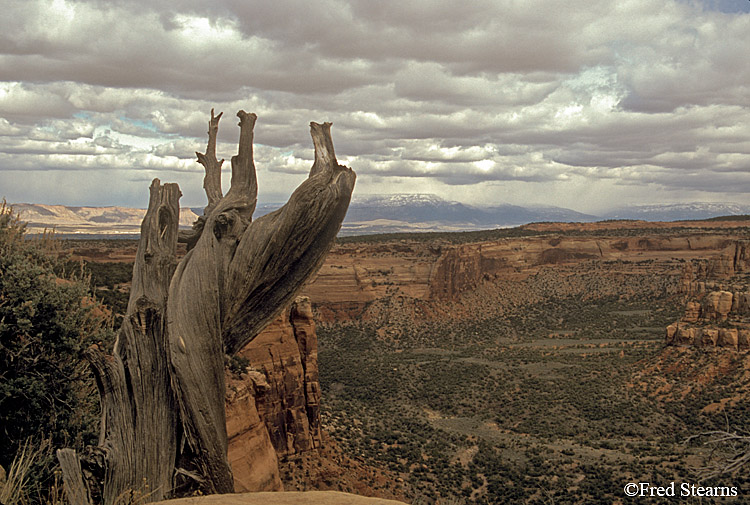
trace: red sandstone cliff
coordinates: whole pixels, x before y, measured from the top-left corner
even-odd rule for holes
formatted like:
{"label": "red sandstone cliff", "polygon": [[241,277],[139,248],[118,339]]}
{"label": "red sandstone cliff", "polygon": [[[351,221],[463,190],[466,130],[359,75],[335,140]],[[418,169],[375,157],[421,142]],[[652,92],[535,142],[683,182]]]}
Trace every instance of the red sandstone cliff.
{"label": "red sandstone cliff", "polygon": [[671,345],[683,345],[701,347],[718,347],[742,351],[750,349],[750,240],[737,240],[713,257],[696,265],[688,264],[682,276],[681,287],[687,298],[685,314],[680,321],[668,326],[666,332],[666,344]]}
{"label": "red sandstone cliff", "polygon": [[320,420],[320,389],[318,381],[317,352],[317,338],[309,298],[299,296],[287,310],[239,353],[250,361],[250,371],[238,379],[229,377],[226,406],[229,443],[229,457],[234,473],[236,491],[282,490],[278,466],[279,459],[289,455],[309,451],[321,445]]}
{"label": "red sandstone cliff", "polygon": [[260,416],[257,405],[268,393],[270,388],[263,373],[251,371],[240,379],[227,376],[226,413],[229,444],[228,457],[233,470],[236,492],[259,491],[277,491],[283,489],[279,474],[278,457],[269,435],[264,421]]}
{"label": "red sandstone cliff", "polygon": [[[661,280],[669,278],[675,293],[683,293],[689,300],[684,320],[669,327],[667,341],[676,344],[724,346],[740,350],[747,348],[749,324],[744,323],[750,304],[750,248],[744,230],[730,227],[730,223],[710,223],[710,232],[691,222],[690,228],[670,233],[657,233],[646,229],[673,227],[665,223],[646,223],[630,237],[611,222],[591,225],[529,225],[540,232],[587,231],[588,235],[543,235],[502,239],[457,245],[446,242],[395,241],[381,244],[354,243],[335,246],[317,276],[304,290],[315,301],[318,314],[326,322],[364,319],[394,328],[441,317],[474,317],[488,306],[495,311],[500,303],[517,304],[535,303],[545,296],[577,294],[584,298],[595,288],[611,294],[627,294],[628,278]],[[279,459],[320,447],[319,400],[316,335],[309,300],[300,300],[242,351],[253,369],[240,380],[228,378],[227,425],[230,439],[229,456],[234,470],[237,490],[280,490]],[[78,248],[73,256],[103,261],[128,261],[130,256],[119,249],[105,256],[99,249]],[[535,290],[526,290],[523,282],[535,281]],[[584,274],[594,280],[588,283],[580,281]],[[555,276],[547,275],[553,267]]]}
{"label": "red sandstone cliff", "polygon": [[[557,268],[578,265],[592,261],[612,264],[618,262],[629,263],[628,272],[621,268],[623,275],[634,272],[640,262],[642,272],[663,269],[670,275],[680,275],[682,263],[694,261],[726,251],[715,264],[701,266],[706,273],[709,268],[713,276],[730,274],[738,268],[748,270],[748,246],[736,246],[742,237],[739,231],[729,228],[724,231],[688,231],[671,234],[645,233],[631,237],[606,233],[582,236],[546,235],[517,238],[510,238],[456,245],[443,242],[417,242],[397,241],[378,244],[349,244],[336,246],[315,278],[306,286],[305,291],[314,301],[321,322],[345,321],[357,319],[376,320],[382,315],[384,301],[391,305],[411,304],[415,320],[456,312],[455,302],[489,284],[523,281],[551,266]],[[683,273],[682,286],[674,289],[686,292],[692,287],[697,292],[699,280],[694,275]],[[618,266],[610,266],[607,273],[616,271]],[[648,266],[648,262],[659,263],[658,267]]]}

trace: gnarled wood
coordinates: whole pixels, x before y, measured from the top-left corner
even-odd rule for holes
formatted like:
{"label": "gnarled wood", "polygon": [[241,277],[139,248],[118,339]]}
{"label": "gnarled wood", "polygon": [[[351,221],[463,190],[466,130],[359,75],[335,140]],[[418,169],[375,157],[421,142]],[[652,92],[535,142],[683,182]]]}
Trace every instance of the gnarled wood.
{"label": "gnarled wood", "polygon": [[207,149],[205,154],[195,152],[199,163],[203,165],[205,169],[205,174],[203,186],[207,196],[208,203],[204,211],[204,215],[210,212],[210,211],[223,196],[221,186],[221,169],[224,159],[217,161],[216,154],[216,146],[219,122],[223,113],[221,113],[217,116],[214,115],[214,109],[211,109],[211,118],[209,122],[208,139]]}
{"label": "gnarled wood", "polygon": [[[203,493],[232,492],[233,480],[227,458],[227,439],[224,406],[224,355],[236,353],[292,300],[306,280],[317,270],[332,245],[348,207],[355,180],[354,171],[337,163],[328,124],[310,123],[316,158],[309,175],[280,210],[252,222],[257,199],[257,181],[252,149],[256,116],[240,110],[240,137],[238,154],[232,158],[232,186],[224,197],[221,191],[221,163],[215,155],[219,118],[212,110],[206,154],[195,153],[206,171],[204,185],[208,201],[205,212],[190,233],[180,234],[179,239],[188,243],[189,251],[175,269],[175,252],[178,239],[179,188],[173,184],[152,183],[149,208],[143,222],[127,314],[111,357],[92,347],[87,354],[98,383],[102,405],[102,424],[99,448],[94,451],[104,483],[102,501],[109,505],[124,493],[135,491],[151,501],[200,489]],[[81,478],[66,472],[65,481]]]}
{"label": "gnarled wood", "polygon": [[311,123],[311,131],[315,147],[315,162],[308,179],[299,186],[282,208],[255,221],[244,233],[229,267],[229,274],[223,302],[223,339],[228,353],[235,353],[256,336],[293,298],[301,287],[300,278],[307,279],[317,271],[333,243],[347,211],[355,179],[353,171],[337,163],[330,137],[330,123],[321,124]]}
{"label": "gnarled wood", "polygon": [[114,356],[107,356],[94,346],[85,353],[96,378],[100,394],[102,414],[100,443],[105,455],[105,464],[102,470],[104,482],[102,497],[103,503],[112,503],[124,492],[148,493],[155,500],[164,499],[172,489],[172,475],[177,446],[175,400],[171,385],[171,365],[166,354],[167,332],[165,314],[169,283],[175,268],[180,191],[176,184],[163,184],[157,179],[151,184],[149,206],[141,227],[141,237],[137,251],[127,312],[114,347]]}
{"label": "gnarled wood", "polygon": [[64,484],[66,495],[71,505],[88,505],[90,502],[87,489],[84,484],[84,480],[80,462],[74,450],[70,449],[59,449],[56,452],[62,470],[68,477]]}
{"label": "gnarled wood", "polygon": [[[310,124],[319,167],[294,193],[284,207],[249,224],[245,221],[245,211],[255,204],[255,169],[250,148],[255,117],[241,112],[240,153],[233,158],[233,180],[237,183],[207,217],[201,237],[179,265],[170,287],[168,311],[171,354],[186,439],[203,474],[211,475],[210,481],[218,487],[211,492],[231,492],[232,480],[226,457],[227,445],[223,404],[216,404],[215,399],[224,395],[223,355],[236,353],[291,301],[307,278],[317,270],[332,244],[347,209],[355,178],[351,170],[337,164],[330,140],[330,125]],[[195,311],[190,300],[202,299],[201,311]]]}

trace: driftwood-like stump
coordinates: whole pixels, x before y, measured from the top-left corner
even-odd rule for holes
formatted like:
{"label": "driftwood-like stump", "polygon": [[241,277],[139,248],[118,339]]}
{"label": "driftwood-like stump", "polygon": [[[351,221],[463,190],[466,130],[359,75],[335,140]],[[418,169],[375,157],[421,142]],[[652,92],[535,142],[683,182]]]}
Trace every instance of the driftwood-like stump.
{"label": "driftwood-like stump", "polygon": [[[330,134],[331,123],[310,123],[316,157],[309,175],[281,209],[252,222],[257,199],[257,182],[253,156],[253,130],[257,116],[240,111],[239,153],[232,158],[231,188],[224,196],[221,187],[221,162],[216,157],[216,139],[220,117],[211,112],[206,154],[196,153],[205,170],[204,187],[208,201],[204,214],[189,232],[178,232],[180,190],[176,184],[152,183],[148,210],[143,220],[128,309],[111,357],[94,347],[86,351],[101,395],[102,419],[99,445],[78,457],[69,449],[57,451],[71,502],[81,505],[87,502],[113,503],[119,499],[135,498],[156,501],[197,491],[207,494],[233,492],[233,479],[227,459],[227,439],[224,406],[224,359],[251,341],[295,296],[305,281],[318,269],[335,238],[347,210],[355,180],[354,171],[337,163]],[[178,241],[187,242],[188,254],[177,265],[175,253]]]}

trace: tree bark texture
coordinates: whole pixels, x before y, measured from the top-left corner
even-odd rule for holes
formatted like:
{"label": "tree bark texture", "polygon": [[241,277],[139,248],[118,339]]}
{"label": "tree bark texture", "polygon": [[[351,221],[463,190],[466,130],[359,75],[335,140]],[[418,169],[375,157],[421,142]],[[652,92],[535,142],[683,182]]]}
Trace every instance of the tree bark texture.
{"label": "tree bark texture", "polygon": [[[155,501],[192,492],[221,493],[233,492],[233,479],[227,457],[227,439],[224,406],[224,359],[251,341],[294,297],[307,279],[318,269],[332,245],[347,210],[355,180],[354,171],[337,163],[330,134],[331,123],[310,123],[316,157],[309,175],[280,210],[251,221],[257,200],[257,182],[253,154],[253,131],[257,116],[240,110],[239,152],[231,159],[231,187],[225,196],[221,188],[221,162],[216,157],[216,139],[220,117],[211,112],[206,154],[196,153],[205,170],[204,187],[208,202],[203,215],[189,232],[178,232],[180,190],[176,184],[152,183],[148,210],[142,225],[127,313],[111,357],[94,347],[86,351],[100,391],[102,411],[100,443],[80,457],[90,497],[109,505],[129,493],[144,501]],[[64,477],[69,489],[80,489],[69,449],[64,451]],[[175,254],[178,240],[188,244],[187,255],[177,264]]]}

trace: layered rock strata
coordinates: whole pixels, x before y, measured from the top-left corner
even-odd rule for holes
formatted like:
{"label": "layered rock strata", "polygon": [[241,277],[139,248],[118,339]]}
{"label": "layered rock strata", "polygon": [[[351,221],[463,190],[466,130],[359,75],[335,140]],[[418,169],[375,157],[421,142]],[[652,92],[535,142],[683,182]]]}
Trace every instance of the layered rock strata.
{"label": "layered rock strata", "polygon": [[668,326],[666,332],[666,344],[673,345],[726,348],[741,351],[750,350],[750,280],[748,276],[750,272],[750,241],[738,240],[724,249],[720,254],[696,265],[688,264],[685,269],[681,281],[681,289],[687,298],[685,314],[680,321]]}
{"label": "layered rock strata", "polygon": [[229,457],[234,473],[236,491],[278,490],[282,488],[278,467],[278,460],[287,456],[312,450],[321,445],[320,418],[320,388],[318,380],[317,351],[317,339],[310,301],[307,297],[298,297],[288,309],[238,354],[250,362],[250,370],[239,378],[229,379],[226,405],[229,442]]}
{"label": "layered rock strata", "polygon": [[259,491],[278,491],[284,489],[279,474],[279,463],[276,451],[272,443],[264,420],[260,416],[257,405],[262,402],[271,389],[265,377],[261,372],[252,371],[245,374],[240,380],[228,375],[227,380],[226,411],[228,439],[229,443],[228,452],[229,461],[232,468],[236,492]]}
{"label": "layered rock strata", "polygon": [[671,345],[677,345],[703,347],[715,347],[726,348],[739,351],[745,351],[750,349],[750,329],[703,327],[697,327],[683,322],[679,322],[668,326],[667,329],[666,344]]}
{"label": "layered rock strata", "polygon": [[[332,250],[316,277],[306,286],[305,291],[315,302],[316,311],[322,323],[373,318],[368,312],[373,303],[383,300],[411,300],[423,303],[421,311],[439,310],[440,305],[450,305],[485,284],[500,281],[521,281],[537,274],[545,268],[567,266],[590,262],[611,265],[610,272],[617,269],[617,262],[640,264],[643,271],[650,273],[663,266],[669,269],[668,275],[679,275],[681,263],[690,265],[695,271],[683,273],[680,287],[675,285],[675,291],[699,293],[712,289],[705,284],[707,275],[717,280],[748,269],[748,247],[740,240],[741,234],[730,229],[725,232],[689,233],[671,235],[645,234],[634,236],[610,235],[582,236],[544,235],[501,239],[463,244],[440,242],[395,241],[376,244],[339,244]],[[714,264],[700,263],[701,258],[722,252]],[[637,271],[629,266],[628,272]]]}

